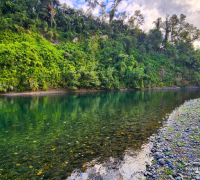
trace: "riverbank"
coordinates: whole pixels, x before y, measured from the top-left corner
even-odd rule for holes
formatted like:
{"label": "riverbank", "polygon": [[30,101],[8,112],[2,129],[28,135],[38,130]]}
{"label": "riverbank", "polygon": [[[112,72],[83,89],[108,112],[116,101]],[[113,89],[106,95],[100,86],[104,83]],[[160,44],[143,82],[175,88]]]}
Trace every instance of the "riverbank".
{"label": "riverbank", "polygon": [[164,128],[160,130],[160,131],[153,141],[153,147],[151,150],[152,155],[154,158],[151,165],[147,165],[147,171],[144,175],[149,179],[179,179],[177,180],[186,179],[193,179],[200,180],[200,118],[200,99],[196,99],[184,103],[181,107],[176,110],[170,115],[169,120]]}
{"label": "riverbank", "polygon": [[107,91],[105,90],[96,90],[82,89],[73,91],[67,90],[60,90],[52,89],[54,90],[40,91],[36,91],[20,92],[12,92],[4,93],[0,93],[0,96],[17,96],[32,95],[41,95],[54,94],[58,94],[73,93],[81,93],[94,92]]}
{"label": "riverbank", "polygon": [[56,94],[73,93],[87,93],[94,92],[111,91],[121,91],[138,90],[170,90],[187,89],[195,89],[200,88],[200,87],[194,86],[190,86],[182,88],[175,86],[171,87],[158,87],[150,88],[134,89],[127,89],[129,88],[122,89],[106,90],[99,90],[95,89],[91,90],[89,89],[85,89],[73,90],[75,91],[63,89],[59,90],[55,89],[43,91],[35,91],[19,92],[13,92],[1,93],[0,91],[0,96],[16,96],[33,95],[39,95]]}

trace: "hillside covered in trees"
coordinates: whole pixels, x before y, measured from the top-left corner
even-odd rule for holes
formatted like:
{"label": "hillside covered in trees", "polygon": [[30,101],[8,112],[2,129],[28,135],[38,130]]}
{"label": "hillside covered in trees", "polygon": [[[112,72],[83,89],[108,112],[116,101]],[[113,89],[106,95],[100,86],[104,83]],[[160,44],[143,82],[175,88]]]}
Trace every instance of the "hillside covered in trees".
{"label": "hillside covered in trees", "polygon": [[[94,1],[88,0],[88,10],[86,13],[82,10],[73,9],[64,4],[61,5],[58,0],[0,0],[0,91],[8,92],[6,91],[44,90],[56,88],[61,89],[65,88],[73,90],[80,89],[100,89],[141,88],[148,87],[146,88],[178,85],[176,86],[200,85],[200,50],[195,50],[192,43],[200,37],[200,32],[194,25],[187,23],[187,19],[185,15],[166,15],[165,19],[158,18],[154,20],[155,28],[146,32],[142,31],[141,27],[145,22],[144,16],[140,10],[135,11],[133,16],[128,16],[126,12],[119,13],[117,10],[121,0],[114,0],[112,7],[108,12],[106,9],[106,5],[95,0]],[[93,16],[92,11],[97,5],[100,9],[100,13],[99,17]]]}

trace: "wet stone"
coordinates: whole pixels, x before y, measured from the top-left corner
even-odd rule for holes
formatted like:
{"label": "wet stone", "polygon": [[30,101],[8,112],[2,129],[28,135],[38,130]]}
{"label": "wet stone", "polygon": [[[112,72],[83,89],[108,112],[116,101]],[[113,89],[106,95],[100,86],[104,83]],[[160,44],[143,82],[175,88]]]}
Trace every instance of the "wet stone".
{"label": "wet stone", "polygon": [[158,163],[163,166],[165,163],[165,159],[160,159],[159,158]]}

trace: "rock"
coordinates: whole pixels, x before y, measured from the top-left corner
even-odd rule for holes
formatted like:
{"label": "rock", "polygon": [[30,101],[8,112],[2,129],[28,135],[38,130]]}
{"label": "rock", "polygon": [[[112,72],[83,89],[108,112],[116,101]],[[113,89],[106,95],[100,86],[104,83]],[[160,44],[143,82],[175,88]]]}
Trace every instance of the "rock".
{"label": "rock", "polygon": [[169,166],[172,165],[172,162],[168,160],[166,160],[166,162]]}
{"label": "rock", "polygon": [[177,170],[177,175],[180,176],[182,176],[179,174],[183,172],[181,170]]}
{"label": "rock", "polygon": [[196,180],[200,180],[200,176],[196,176],[195,178]]}
{"label": "rock", "polygon": [[12,85],[9,85],[9,89],[12,91],[14,88]]}
{"label": "rock", "polygon": [[193,162],[193,166],[195,166],[200,167],[200,162]]}
{"label": "rock", "polygon": [[165,163],[165,159],[159,159],[159,161],[158,161],[161,166],[162,164],[162,167]]}
{"label": "rock", "polygon": [[154,153],[155,151],[155,149],[151,149],[151,152]]}
{"label": "rock", "polygon": [[165,147],[165,151],[170,151],[170,148],[168,146],[166,149]]}
{"label": "rock", "polygon": [[168,176],[170,177],[168,178],[173,179],[173,176],[171,175]]}
{"label": "rock", "polygon": [[162,154],[158,153],[156,153],[157,160],[158,159],[159,159],[163,157]]}
{"label": "rock", "polygon": [[152,177],[152,173],[148,172],[147,173],[148,176]]}

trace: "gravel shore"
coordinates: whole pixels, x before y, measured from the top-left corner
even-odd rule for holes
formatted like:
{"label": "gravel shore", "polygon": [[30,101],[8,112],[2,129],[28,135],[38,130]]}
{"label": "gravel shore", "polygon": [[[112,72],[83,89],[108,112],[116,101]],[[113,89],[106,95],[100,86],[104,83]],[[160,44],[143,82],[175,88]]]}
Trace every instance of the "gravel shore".
{"label": "gravel shore", "polygon": [[151,165],[147,165],[147,170],[144,175],[149,179],[178,179],[176,180],[189,179],[200,180],[200,99],[196,99],[184,103],[181,107],[176,110],[170,115],[169,120],[164,128],[160,130],[160,131],[153,141],[153,146],[151,150],[151,153],[154,158]]}

